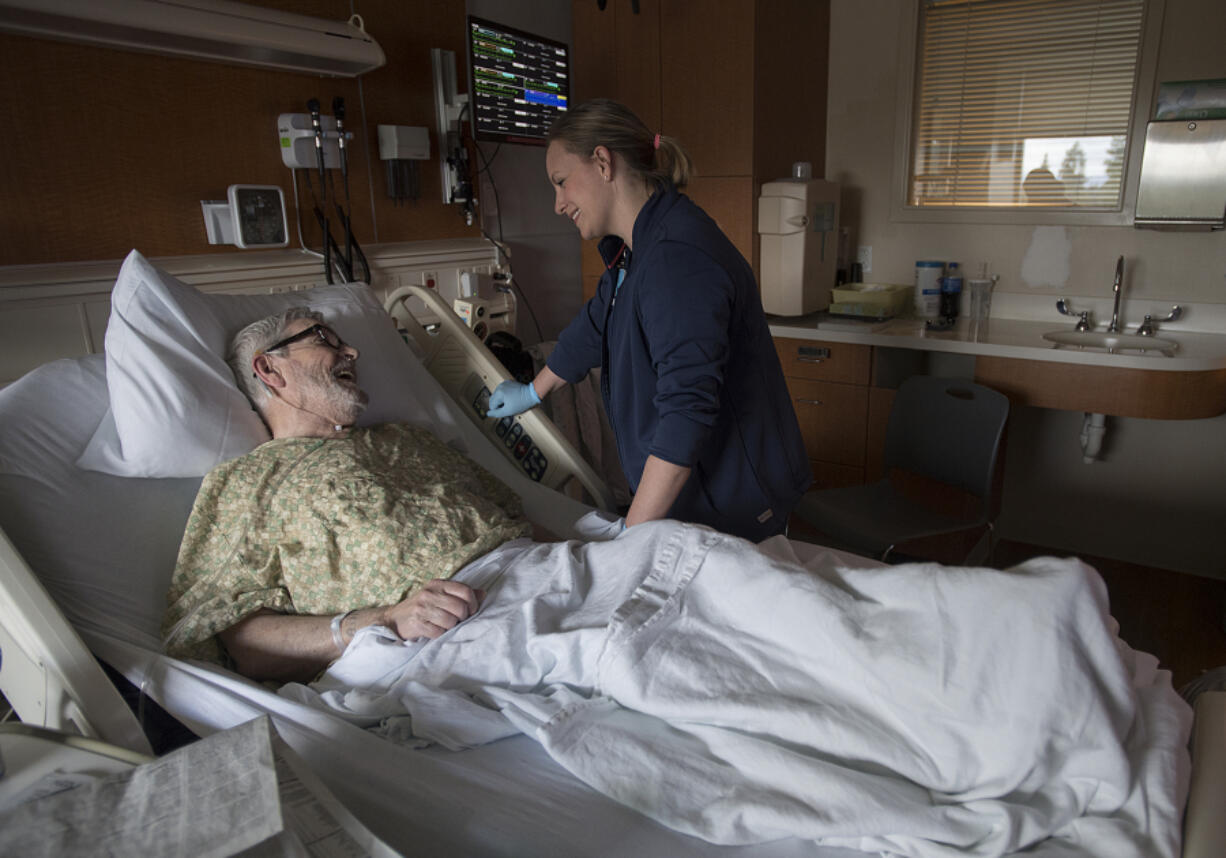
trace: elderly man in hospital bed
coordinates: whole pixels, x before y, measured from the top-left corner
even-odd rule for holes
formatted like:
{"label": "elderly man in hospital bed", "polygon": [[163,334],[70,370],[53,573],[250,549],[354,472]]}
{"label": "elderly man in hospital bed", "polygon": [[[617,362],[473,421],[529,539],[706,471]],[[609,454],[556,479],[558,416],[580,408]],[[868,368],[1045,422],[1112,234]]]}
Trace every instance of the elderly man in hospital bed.
{"label": "elderly man in hospital bed", "polygon": [[247,325],[234,339],[231,360],[236,379],[266,423],[273,439],[253,452],[214,468],[202,486],[188,525],[172,585],[164,630],[169,653],[221,661],[217,639],[239,673],[261,680],[311,679],[341,653],[357,629],[375,624],[393,630],[401,639],[435,638],[477,610],[480,592],[447,578],[462,566],[505,542],[532,532],[515,493],[423,429],[395,423],[364,429],[353,426],[368,401],[356,378],[357,351],[323,323],[322,315],[304,308],[294,308]]}
{"label": "elderly man in hospital bed", "polygon": [[[641,524],[605,542],[532,542],[509,491],[423,432],[406,426],[350,428],[364,400],[353,371],[358,354],[312,316],[291,315],[258,325],[235,357],[239,377],[264,414],[275,440],[209,474],[193,512],[172,587],[166,625],[171,652],[207,652],[217,635],[239,667],[259,675],[308,677],[332,660],[315,682],[282,685],[281,695],[328,711],[393,741],[469,748],[522,732],[588,785],[674,828],[720,844],[757,843],[792,836],[861,850],[919,856],[1028,854],[1147,858],[1178,853],[1180,812],[1187,790],[1189,712],[1152,656],[1132,651],[1116,634],[1101,578],[1077,560],[1038,559],[1008,571],[918,565],[883,567],[819,549],[803,561],[783,536],[757,545],[698,526],[666,521]],[[367,532],[366,513],[384,507],[394,534]],[[297,518],[296,530],[284,533],[278,520]]]}

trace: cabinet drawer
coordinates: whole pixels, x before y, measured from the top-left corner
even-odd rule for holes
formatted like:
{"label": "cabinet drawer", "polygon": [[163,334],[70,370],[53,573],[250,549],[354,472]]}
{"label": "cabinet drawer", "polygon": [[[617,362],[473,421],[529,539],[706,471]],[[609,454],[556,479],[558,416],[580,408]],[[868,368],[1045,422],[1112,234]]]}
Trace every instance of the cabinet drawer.
{"label": "cabinet drawer", "polygon": [[777,337],[773,340],[785,375],[790,378],[809,379],[864,385],[869,384],[871,365],[871,346],[855,344]]}
{"label": "cabinet drawer", "polygon": [[868,387],[789,378],[787,383],[809,458],[813,460],[863,467],[868,413]]}

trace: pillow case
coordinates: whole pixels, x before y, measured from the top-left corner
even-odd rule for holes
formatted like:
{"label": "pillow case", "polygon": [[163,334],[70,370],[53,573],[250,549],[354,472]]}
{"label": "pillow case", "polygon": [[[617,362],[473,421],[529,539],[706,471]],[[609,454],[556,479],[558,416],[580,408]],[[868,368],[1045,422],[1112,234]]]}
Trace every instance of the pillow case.
{"label": "pillow case", "polygon": [[320,312],[341,337],[359,350],[358,379],[371,401],[358,423],[365,425],[396,420],[414,421],[420,414],[412,379],[425,372],[409,351],[369,286],[357,283],[275,294],[205,294],[155,267],[134,249],[123,263],[111,296],[111,311],[105,335],[106,373],[110,407],[77,463],[82,468],[123,476],[148,477],[201,477],[219,463],[244,454],[270,438],[266,428],[237,386],[225,358],[233,335],[248,323],[293,306],[308,306]]}

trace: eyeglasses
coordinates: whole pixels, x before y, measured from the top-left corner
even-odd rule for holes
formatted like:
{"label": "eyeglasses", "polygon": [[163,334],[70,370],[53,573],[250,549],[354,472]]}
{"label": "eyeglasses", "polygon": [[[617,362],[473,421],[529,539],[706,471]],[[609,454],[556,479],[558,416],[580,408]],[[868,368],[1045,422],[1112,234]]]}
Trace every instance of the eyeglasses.
{"label": "eyeglasses", "polygon": [[339,350],[347,344],[331,329],[321,324],[316,324],[312,326],[286,338],[265,349],[261,350],[259,354],[267,353],[275,351],[297,342],[306,340],[313,336],[317,337],[317,343],[328,347],[334,350]]}

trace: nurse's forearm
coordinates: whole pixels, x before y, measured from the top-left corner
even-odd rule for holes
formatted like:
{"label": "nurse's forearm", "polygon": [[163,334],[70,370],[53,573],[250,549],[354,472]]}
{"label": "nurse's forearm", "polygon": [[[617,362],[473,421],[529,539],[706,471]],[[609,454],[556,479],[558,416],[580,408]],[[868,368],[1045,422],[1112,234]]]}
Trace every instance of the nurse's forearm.
{"label": "nurse's forearm", "polygon": [[540,371],[534,379],[532,383],[539,398],[543,401],[551,391],[564,386],[568,383],[555,373],[546,365]]}
{"label": "nurse's forearm", "polygon": [[665,518],[690,475],[691,468],[679,466],[665,461],[654,456],[648,456],[639,485],[630,508],[626,516],[627,527],[644,522]]}

